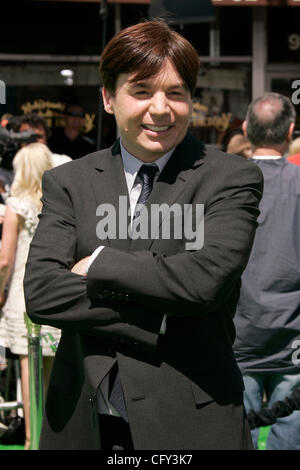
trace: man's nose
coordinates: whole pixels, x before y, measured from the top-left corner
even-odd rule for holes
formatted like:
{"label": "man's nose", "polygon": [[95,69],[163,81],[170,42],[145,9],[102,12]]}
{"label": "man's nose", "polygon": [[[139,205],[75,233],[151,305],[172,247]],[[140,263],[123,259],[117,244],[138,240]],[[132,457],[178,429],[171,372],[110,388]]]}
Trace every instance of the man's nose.
{"label": "man's nose", "polygon": [[169,114],[170,110],[167,97],[164,93],[156,93],[152,98],[149,110],[151,114],[158,115],[164,115]]}

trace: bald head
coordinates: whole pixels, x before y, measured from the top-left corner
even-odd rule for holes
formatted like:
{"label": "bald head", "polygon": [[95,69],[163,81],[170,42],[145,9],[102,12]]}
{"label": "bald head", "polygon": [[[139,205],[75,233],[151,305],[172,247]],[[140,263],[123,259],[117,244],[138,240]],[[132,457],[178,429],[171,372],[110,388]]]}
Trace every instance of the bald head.
{"label": "bald head", "polygon": [[256,116],[259,121],[263,123],[271,122],[282,113],[283,109],[283,103],[281,99],[277,96],[267,96],[261,99],[260,99],[254,104],[253,108],[253,112]]}
{"label": "bald head", "polygon": [[254,147],[269,147],[283,144],[286,140],[289,134],[291,124],[295,122],[295,110],[289,98],[277,93],[266,93],[252,102],[249,107],[246,118],[246,129],[248,138]]}

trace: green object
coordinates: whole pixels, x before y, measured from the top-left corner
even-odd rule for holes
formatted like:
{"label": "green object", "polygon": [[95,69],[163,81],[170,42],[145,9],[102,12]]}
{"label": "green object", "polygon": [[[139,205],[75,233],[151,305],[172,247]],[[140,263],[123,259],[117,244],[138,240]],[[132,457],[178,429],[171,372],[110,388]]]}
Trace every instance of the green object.
{"label": "green object", "polygon": [[29,386],[30,408],[30,419],[31,441],[31,446],[30,450],[38,450],[42,423],[43,411],[43,363],[40,330],[41,326],[32,322],[25,312],[24,317],[28,335],[28,349],[29,371]]}
{"label": "green object", "polygon": [[24,450],[24,446],[18,445],[4,445],[0,444],[0,451],[3,450]]}
{"label": "green object", "polygon": [[266,450],[266,446],[268,434],[270,429],[270,426],[266,426],[260,428],[258,440],[258,450]]}
{"label": "green object", "polygon": [[50,339],[50,347],[53,352],[56,353],[57,349],[57,341],[56,343],[55,339],[51,333],[48,333],[42,337],[47,344]]}

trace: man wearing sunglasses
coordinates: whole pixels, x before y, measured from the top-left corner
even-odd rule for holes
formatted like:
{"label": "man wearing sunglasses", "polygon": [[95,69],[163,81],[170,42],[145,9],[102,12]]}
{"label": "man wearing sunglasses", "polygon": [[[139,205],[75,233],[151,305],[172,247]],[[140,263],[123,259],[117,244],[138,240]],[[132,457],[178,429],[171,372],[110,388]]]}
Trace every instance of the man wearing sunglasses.
{"label": "man wearing sunglasses", "polygon": [[96,150],[96,148],[92,140],[82,134],[81,128],[82,128],[84,120],[84,112],[81,106],[73,104],[67,107],[65,113],[65,127],[55,132],[49,141],[49,146],[53,152],[69,155],[74,160],[83,157],[83,156]]}

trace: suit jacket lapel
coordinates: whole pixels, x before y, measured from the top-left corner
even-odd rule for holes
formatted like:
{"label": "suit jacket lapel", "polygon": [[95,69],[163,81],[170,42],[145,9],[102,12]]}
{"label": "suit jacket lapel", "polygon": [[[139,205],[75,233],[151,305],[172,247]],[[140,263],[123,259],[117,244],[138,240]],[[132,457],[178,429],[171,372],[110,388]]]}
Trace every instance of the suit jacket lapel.
{"label": "suit jacket lapel", "polygon": [[[205,152],[205,146],[196,140],[188,133],[182,142],[176,149],[157,180],[146,204],[148,211],[148,227],[150,227],[151,204],[167,204],[170,206],[175,203],[181,193],[184,189],[189,180],[194,174],[194,169],[202,165]],[[145,250],[149,250],[155,239],[149,236],[148,239],[142,239],[132,240],[130,249],[136,251]]]}
{"label": "suit jacket lapel", "polygon": [[[103,204],[109,204],[116,212],[116,237],[110,237],[105,240],[99,240],[99,244],[108,245],[117,249],[138,251],[150,249],[155,239],[150,237],[150,232],[147,239],[141,239],[131,240],[127,233],[130,222],[128,211],[130,204],[126,181],[120,149],[119,141],[117,141],[112,148],[101,152],[101,158],[98,152],[91,158],[89,172],[89,182],[92,186],[96,201],[96,206],[98,207]],[[205,146],[188,134],[182,142],[176,149],[160,175],[154,186],[146,205],[149,217],[148,221],[149,233],[150,231],[150,226],[151,204],[166,204],[170,206],[175,203],[179,196],[194,173],[194,169],[202,164],[205,153]],[[124,238],[119,238],[119,216],[123,217],[123,234]],[[122,207],[119,206],[121,201]],[[124,230],[126,227],[126,234]]]}
{"label": "suit jacket lapel", "polygon": [[[112,148],[103,151],[100,157],[97,153],[91,163],[89,171],[89,182],[91,185],[95,196],[97,209],[100,205],[109,204],[112,210],[115,210],[116,220],[116,237],[110,237],[103,241],[103,245],[108,245],[114,248],[125,250],[129,249],[130,241],[127,234],[123,239],[119,239],[119,217],[120,213],[124,221],[123,226],[128,227],[130,220],[127,214],[130,206],[129,197],[120,149],[119,141],[117,141]],[[99,240],[100,244],[103,240]],[[119,205],[121,200],[121,207]]]}

